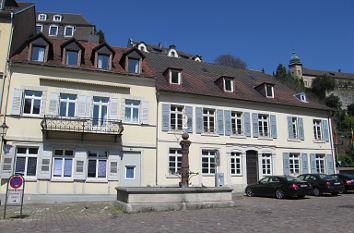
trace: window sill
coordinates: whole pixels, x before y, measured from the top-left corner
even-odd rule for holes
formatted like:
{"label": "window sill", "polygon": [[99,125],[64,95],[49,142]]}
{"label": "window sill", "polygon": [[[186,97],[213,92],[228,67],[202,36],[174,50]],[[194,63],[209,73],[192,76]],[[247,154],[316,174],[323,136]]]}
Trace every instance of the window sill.
{"label": "window sill", "polygon": [[105,178],[87,178],[86,181],[88,183],[106,183],[109,181]]}
{"label": "window sill", "polygon": [[202,133],[201,136],[205,136],[214,137],[218,137],[221,136],[215,133]]}
{"label": "window sill", "polygon": [[313,140],[313,143],[322,143],[323,144],[327,142],[324,140]]}
{"label": "window sill", "polygon": [[21,114],[21,117],[28,118],[44,118],[39,114]]}
{"label": "window sill", "polygon": [[289,142],[301,142],[303,140],[297,139],[288,139]]}
{"label": "window sill", "polygon": [[168,134],[177,134],[181,135],[185,132],[178,130],[175,131],[171,130],[166,133]]}
{"label": "window sill", "polygon": [[258,137],[258,140],[273,141],[275,139],[268,137]]}
{"label": "window sill", "polygon": [[215,174],[200,174],[204,177],[215,177]]}
{"label": "window sill", "polygon": [[240,178],[244,176],[242,174],[238,174],[236,175],[234,174],[230,176],[233,178]]}
{"label": "window sill", "polygon": [[243,135],[231,135],[230,138],[239,139],[247,139],[247,137]]}
{"label": "window sill", "polygon": [[167,174],[165,177],[168,179],[179,179],[181,178],[177,175]]}
{"label": "window sill", "polygon": [[75,180],[72,178],[56,178],[52,177],[51,180],[53,182],[72,182]]}

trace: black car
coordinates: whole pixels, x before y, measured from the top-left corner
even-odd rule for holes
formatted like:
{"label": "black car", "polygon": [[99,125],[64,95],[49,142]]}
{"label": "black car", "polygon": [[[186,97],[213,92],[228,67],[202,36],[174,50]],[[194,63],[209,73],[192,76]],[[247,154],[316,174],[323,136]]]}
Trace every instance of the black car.
{"label": "black car", "polygon": [[325,175],[326,174],[302,174],[297,177],[299,180],[306,181],[312,186],[312,194],[316,196],[319,196],[324,193],[331,193],[332,195],[336,195],[341,192],[343,192],[344,187],[342,183],[339,179]]}
{"label": "black car", "polygon": [[345,193],[349,190],[354,190],[354,175],[346,173],[339,173],[341,174],[336,174],[328,175],[334,179],[338,179],[342,182],[344,186],[343,193]]}
{"label": "black car", "polygon": [[257,182],[257,184],[248,185],[245,190],[246,195],[251,197],[254,196],[266,196],[275,197],[278,199],[282,199],[286,197],[298,197],[302,198],[307,194],[311,193],[311,188],[308,183],[304,181],[300,181],[292,177],[288,176],[270,176],[264,178]]}

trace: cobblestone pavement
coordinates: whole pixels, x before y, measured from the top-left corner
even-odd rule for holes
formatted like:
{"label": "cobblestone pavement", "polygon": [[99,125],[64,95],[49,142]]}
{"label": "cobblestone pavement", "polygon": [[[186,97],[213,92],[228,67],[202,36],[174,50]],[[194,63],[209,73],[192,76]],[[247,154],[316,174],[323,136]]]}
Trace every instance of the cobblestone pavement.
{"label": "cobblestone pavement", "polygon": [[[236,207],[230,208],[209,209],[167,212],[131,214],[124,214],[114,207],[112,203],[82,203],[59,205],[30,205],[24,206],[25,217],[21,219],[17,218],[18,210],[13,207],[9,211],[9,219],[0,219],[0,232],[7,232],[11,233],[22,232],[98,232],[102,233],[111,232],[126,232],[130,233],[137,232],[204,232],[242,232],[246,233],[261,232],[273,233],[300,232],[322,233],[326,232],[347,233],[354,232],[354,193],[337,196],[311,197],[304,199],[277,200],[270,198],[249,198],[241,196],[235,198]],[[1,214],[4,209],[0,208]]]}

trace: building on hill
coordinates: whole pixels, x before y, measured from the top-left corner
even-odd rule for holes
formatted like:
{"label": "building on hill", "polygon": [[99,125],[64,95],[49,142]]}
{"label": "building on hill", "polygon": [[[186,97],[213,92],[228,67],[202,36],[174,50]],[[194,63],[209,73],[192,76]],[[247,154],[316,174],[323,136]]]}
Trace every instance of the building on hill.
{"label": "building on hill", "polygon": [[334,90],[326,94],[329,95],[332,93],[340,98],[342,103],[342,107],[345,108],[350,104],[354,103],[354,74],[350,73],[345,73],[340,70],[336,71],[329,71],[309,69],[304,67],[299,57],[294,53],[293,54],[290,59],[289,66],[290,71],[295,77],[303,79],[305,87],[310,88],[312,87],[312,83],[315,78],[320,77],[326,76],[332,78],[336,80],[336,86]]}
{"label": "building on hill", "polygon": [[85,19],[82,15],[78,14],[53,12],[36,12],[36,29],[37,33],[42,33],[48,36],[48,37],[69,39],[74,38],[79,41],[88,41],[98,43],[99,38],[96,34],[96,27]]}

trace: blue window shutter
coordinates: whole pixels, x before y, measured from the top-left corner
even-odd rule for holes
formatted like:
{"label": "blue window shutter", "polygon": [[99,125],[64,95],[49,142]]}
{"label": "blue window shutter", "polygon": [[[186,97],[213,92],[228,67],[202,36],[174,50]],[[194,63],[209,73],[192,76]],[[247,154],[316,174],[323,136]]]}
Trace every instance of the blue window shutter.
{"label": "blue window shutter", "polygon": [[188,133],[193,133],[193,108],[190,106],[186,106],[185,108],[185,112],[187,116],[188,119],[187,124],[188,127],[187,130]]}
{"label": "blue window shutter", "polygon": [[302,165],[301,163],[302,167],[302,174],[307,174],[308,172],[308,157],[306,153],[302,153],[301,155],[302,161]]}
{"label": "blue window shutter", "polygon": [[313,174],[317,174],[316,163],[316,155],[314,154],[310,154],[310,159],[311,169],[311,173]]}
{"label": "blue window shutter", "polygon": [[299,139],[303,141],[304,141],[304,133],[303,120],[302,118],[298,118],[298,125]]}
{"label": "blue window shutter", "polygon": [[168,104],[162,104],[162,131],[168,131],[170,130],[169,126],[170,122],[170,105]]}
{"label": "blue window shutter", "polygon": [[289,158],[289,153],[284,152],[283,155],[283,171],[284,175],[290,175],[290,171]]}
{"label": "blue window shutter", "polygon": [[217,134],[222,135],[224,135],[224,114],[223,110],[217,110]]}
{"label": "blue window shutter", "polygon": [[270,115],[271,132],[272,138],[275,139],[277,138],[277,129],[276,116],[274,115]]}
{"label": "blue window shutter", "polygon": [[329,138],[328,125],[328,121],[326,120],[322,120],[322,125],[323,135],[323,139],[327,142],[329,142]]}
{"label": "blue window shutter", "polygon": [[203,131],[203,108],[199,107],[197,107],[196,110],[196,133],[201,134]]}
{"label": "blue window shutter", "polygon": [[290,116],[287,117],[288,127],[288,137],[289,139],[293,139],[294,137],[293,138],[294,134],[293,136],[292,125],[292,117]]}
{"label": "blue window shutter", "polygon": [[334,163],[332,154],[327,154],[326,156],[327,168],[327,172],[328,176],[329,174],[333,174],[335,173],[334,168]]}
{"label": "blue window shutter", "polygon": [[230,136],[231,134],[231,111],[227,110],[224,111],[225,128],[225,134],[226,136]]}
{"label": "blue window shutter", "polygon": [[257,138],[259,135],[259,129],[258,114],[256,113],[252,113],[252,119],[253,133],[253,137]]}
{"label": "blue window shutter", "polygon": [[243,113],[244,129],[244,133],[246,137],[251,137],[251,129],[250,114],[249,112],[245,112]]}

